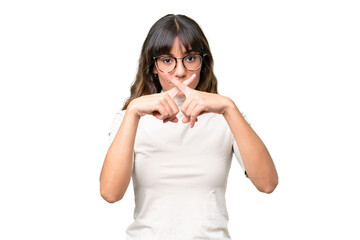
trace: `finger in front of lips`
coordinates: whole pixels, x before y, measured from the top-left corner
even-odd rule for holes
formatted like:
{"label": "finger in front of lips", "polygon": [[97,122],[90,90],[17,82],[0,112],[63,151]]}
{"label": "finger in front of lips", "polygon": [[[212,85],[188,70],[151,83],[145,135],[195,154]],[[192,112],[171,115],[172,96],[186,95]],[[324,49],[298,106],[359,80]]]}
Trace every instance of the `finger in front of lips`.
{"label": "finger in front of lips", "polygon": [[[191,91],[189,87],[182,82],[176,79],[172,78],[171,77],[166,71],[164,74],[167,80],[174,84],[179,90],[183,92],[186,97],[188,97],[190,95]],[[194,74],[188,79],[192,81],[195,79],[196,75],[197,74]]]}
{"label": "finger in front of lips", "polygon": [[[176,87],[171,88],[170,90],[166,91],[170,96],[172,98],[174,98],[180,91],[180,89],[179,88],[175,86]],[[183,83],[188,86],[194,81],[195,77],[190,77],[190,78],[184,81]]]}
{"label": "finger in front of lips", "polygon": [[195,80],[196,76],[195,72],[192,76],[183,82],[185,84],[188,86],[190,85],[188,84],[190,84]]}
{"label": "finger in front of lips", "polygon": [[183,82],[183,83],[188,86],[192,83],[195,78],[190,78],[186,80]]}
{"label": "finger in front of lips", "polygon": [[[169,94],[171,98],[173,98],[180,92],[182,91],[176,86],[171,89],[166,91]],[[190,78],[186,79],[183,83],[184,84],[187,86],[188,86],[195,80],[196,76],[196,74],[193,74]],[[167,78],[171,77],[166,73],[165,75],[166,77]],[[169,79],[165,79],[170,82],[172,82]],[[166,75],[167,75],[168,75],[167,77]]]}

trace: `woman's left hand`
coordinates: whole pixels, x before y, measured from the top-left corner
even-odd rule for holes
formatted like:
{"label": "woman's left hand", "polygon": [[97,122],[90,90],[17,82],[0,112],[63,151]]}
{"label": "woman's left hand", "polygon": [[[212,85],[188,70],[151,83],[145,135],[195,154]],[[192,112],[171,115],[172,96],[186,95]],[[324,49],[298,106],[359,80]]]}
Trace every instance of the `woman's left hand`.
{"label": "woman's left hand", "polygon": [[167,73],[165,73],[167,80],[175,85],[179,90],[183,92],[186,97],[186,99],[182,105],[180,109],[183,113],[185,117],[181,120],[184,123],[190,122],[190,127],[192,128],[196,122],[197,116],[207,113],[214,112],[212,113],[224,114],[232,102],[230,98],[223,96],[218,94],[205,92],[196,90],[189,87],[182,82],[176,79],[174,79]]}

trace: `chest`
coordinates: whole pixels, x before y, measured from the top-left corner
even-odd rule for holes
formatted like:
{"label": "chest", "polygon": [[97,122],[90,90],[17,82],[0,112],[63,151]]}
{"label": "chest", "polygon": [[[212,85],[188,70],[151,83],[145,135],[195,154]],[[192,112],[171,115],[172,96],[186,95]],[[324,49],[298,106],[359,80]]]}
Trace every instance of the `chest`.
{"label": "chest", "polygon": [[187,122],[185,125],[181,120],[177,123],[173,123],[169,122],[165,124],[152,116],[148,116],[139,123],[134,146],[135,156],[133,177],[134,183],[146,187],[180,187],[207,186],[216,187],[225,185],[231,163],[232,151],[231,138],[230,131],[225,120],[220,116],[204,114],[198,117],[198,121],[192,129]]}

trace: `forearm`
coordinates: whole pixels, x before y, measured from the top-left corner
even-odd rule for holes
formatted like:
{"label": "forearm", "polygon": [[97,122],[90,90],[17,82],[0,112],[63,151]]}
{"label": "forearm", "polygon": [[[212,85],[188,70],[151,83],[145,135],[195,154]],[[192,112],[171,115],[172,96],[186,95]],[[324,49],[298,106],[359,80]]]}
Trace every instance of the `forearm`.
{"label": "forearm", "polygon": [[227,122],[235,139],[242,158],[247,175],[260,192],[270,193],[274,190],[278,183],[278,175],[273,161],[265,145],[255,132],[246,121],[238,109],[233,101],[229,97],[228,106],[224,114],[223,115]]}
{"label": "forearm", "polygon": [[106,155],[100,177],[100,188],[101,196],[107,201],[112,203],[121,200],[126,191],[130,181],[132,172],[132,164],[134,144],[139,120],[139,116],[128,107],[120,127]]}

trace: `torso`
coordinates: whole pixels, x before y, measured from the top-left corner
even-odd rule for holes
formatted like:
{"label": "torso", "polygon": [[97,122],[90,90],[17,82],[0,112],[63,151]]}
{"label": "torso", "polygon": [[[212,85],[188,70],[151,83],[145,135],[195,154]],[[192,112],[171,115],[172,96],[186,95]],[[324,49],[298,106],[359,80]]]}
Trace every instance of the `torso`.
{"label": "torso", "polygon": [[135,196],[134,222],[127,229],[127,240],[150,239],[182,239],[231,239],[227,229],[228,215],[225,202],[225,194],[228,174],[231,164],[232,152],[231,133],[223,116],[215,113],[209,113],[198,116],[198,121],[192,129],[188,123],[182,123],[183,112],[179,111],[178,115],[179,123],[169,122],[165,124],[160,120],[151,115],[146,115],[140,119],[134,146],[135,156],[132,176]]}

